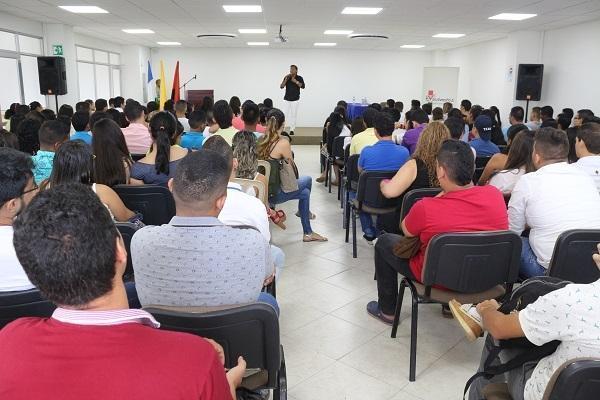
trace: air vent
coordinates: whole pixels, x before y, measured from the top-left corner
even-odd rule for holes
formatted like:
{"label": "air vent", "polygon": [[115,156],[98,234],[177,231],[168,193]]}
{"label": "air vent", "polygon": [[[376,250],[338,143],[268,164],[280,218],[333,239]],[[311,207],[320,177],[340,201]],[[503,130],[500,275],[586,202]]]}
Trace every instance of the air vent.
{"label": "air vent", "polygon": [[351,39],[358,39],[377,40],[385,40],[389,39],[389,37],[384,35],[372,34],[353,34],[348,36]]}
{"label": "air vent", "polygon": [[237,36],[236,34],[226,33],[214,33],[212,34],[199,34],[198,33],[197,38],[206,39],[221,39],[226,38],[224,39],[232,38],[236,38]]}

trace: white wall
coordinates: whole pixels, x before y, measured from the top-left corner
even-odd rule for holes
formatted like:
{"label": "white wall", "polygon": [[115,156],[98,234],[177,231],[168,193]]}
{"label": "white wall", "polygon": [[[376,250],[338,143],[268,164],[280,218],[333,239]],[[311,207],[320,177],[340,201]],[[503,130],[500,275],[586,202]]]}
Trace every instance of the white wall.
{"label": "white wall", "polygon": [[289,72],[289,64],[299,65],[299,74],[305,79],[306,89],[302,92],[301,103],[298,115],[298,127],[320,127],[339,99],[351,101],[354,95],[357,101],[365,97],[371,102],[379,102],[391,98],[408,102],[413,98],[421,98],[423,67],[431,65],[431,52],[393,52],[314,49],[310,50],[276,49],[211,49],[161,48],[152,50],[152,65],[154,77],[158,79],[160,72],[160,59],[164,60],[168,92],[170,92],[176,62],[180,60],[180,80],[182,84],[196,73],[199,78],[188,85],[188,89],[214,89],[216,99],[228,99],[235,94],[243,101],[248,98],[260,103],[266,97],[272,97],[275,106],[284,109],[283,98],[284,93],[279,86],[284,75]]}
{"label": "white wall", "polygon": [[0,13],[0,26],[2,30],[7,30],[31,35],[41,37],[43,36],[43,24],[37,21],[29,20],[8,14]]}

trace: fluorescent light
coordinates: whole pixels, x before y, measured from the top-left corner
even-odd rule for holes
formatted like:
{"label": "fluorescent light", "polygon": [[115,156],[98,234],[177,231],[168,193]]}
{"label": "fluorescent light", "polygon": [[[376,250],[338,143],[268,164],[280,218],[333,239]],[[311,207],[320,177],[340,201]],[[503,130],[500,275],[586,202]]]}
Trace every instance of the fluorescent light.
{"label": "fluorescent light", "polygon": [[314,43],[314,46],[321,47],[332,47],[337,45],[337,43],[325,42],[318,42]]}
{"label": "fluorescent light", "polygon": [[108,13],[108,11],[96,6],[59,6],[59,8],[74,13],[90,14],[95,13]]}
{"label": "fluorescent light", "polygon": [[488,18],[488,19],[495,20],[519,21],[535,17],[538,15],[536,14],[514,13],[501,13]]}
{"label": "fluorescent light", "polygon": [[440,33],[435,35],[434,35],[431,37],[438,38],[458,38],[466,36],[464,35],[466,34],[448,33]]}
{"label": "fluorescent light", "polygon": [[258,29],[238,29],[238,32],[242,34],[266,34],[268,30],[260,28]]}
{"label": "fluorescent light", "polygon": [[348,35],[353,33],[353,31],[351,30],[328,30],[324,31],[325,36],[326,35]]}
{"label": "fluorescent light", "polygon": [[247,42],[247,45],[252,46],[269,46],[269,42]]}
{"label": "fluorescent light", "polygon": [[359,15],[373,15],[377,14],[382,11],[382,8],[374,7],[346,7],[342,10],[342,14]]}
{"label": "fluorescent light", "polygon": [[232,13],[258,13],[262,12],[262,7],[259,5],[223,5],[223,10],[224,8],[225,12]]}
{"label": "fluorescent light", "polygon": [[179,46],[182,44],[179,42],[155,42],[159,45],[166,46]]}
{"label": "fluorescent light", "polygon": [[155,33],[155,32],[149,29],[123,29],[122,31],[129,34],[151,34]]}
{"label": "fluorescent light", "polygon": [[425,45],[421,45],[410,44],[406,45],[402,45],[401,48],[408,49],[417,49],[425,47]]}

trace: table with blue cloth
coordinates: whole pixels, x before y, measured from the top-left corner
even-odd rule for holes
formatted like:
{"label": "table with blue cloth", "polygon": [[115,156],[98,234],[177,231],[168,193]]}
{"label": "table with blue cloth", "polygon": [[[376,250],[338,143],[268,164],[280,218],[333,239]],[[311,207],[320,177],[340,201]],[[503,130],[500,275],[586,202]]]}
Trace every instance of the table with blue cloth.
{"label": "table with blue cloth", "polygon": [[354,103],[349,103],[347,109],[347,115],[350,122],[354,120],[356,118],[362,117],[363,113],[367,109],[369,105],[368,104]]}

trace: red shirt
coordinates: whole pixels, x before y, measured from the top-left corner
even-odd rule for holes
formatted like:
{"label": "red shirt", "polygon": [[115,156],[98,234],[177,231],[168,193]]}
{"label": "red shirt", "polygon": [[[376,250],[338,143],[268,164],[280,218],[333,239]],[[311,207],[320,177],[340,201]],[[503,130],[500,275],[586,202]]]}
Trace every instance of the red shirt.
{"label": "red shirt", "polygon": [[410,259],[409,263],[412,273],[421,282],[424,261],[426,250],[430,240],[436,235],[441,233],[456,232],[485,231],[508,230],[508,219],[506,207],[502,193],[495,187],[488,185],[486,186],[477,186],[467,189],[451,192],[440,197],[426,198],[419,200],[411,209],[405,219],[405,228],[413,235],[418,235],[421,243],[421,247],[417,254]]}
{"label": "red shirt", "polygon": [[188,334],[164,331],[133,322],[110,326],[79,325],[61,322],[52,318],[22,318],[6,326],[0,333],[0,398],[13,400],[28,399],[65,400],[125,399],[138,400],[188,399],[192,400],[207,399],[231,400],[231,395],[222,364],[212,346],[202,338]]}

